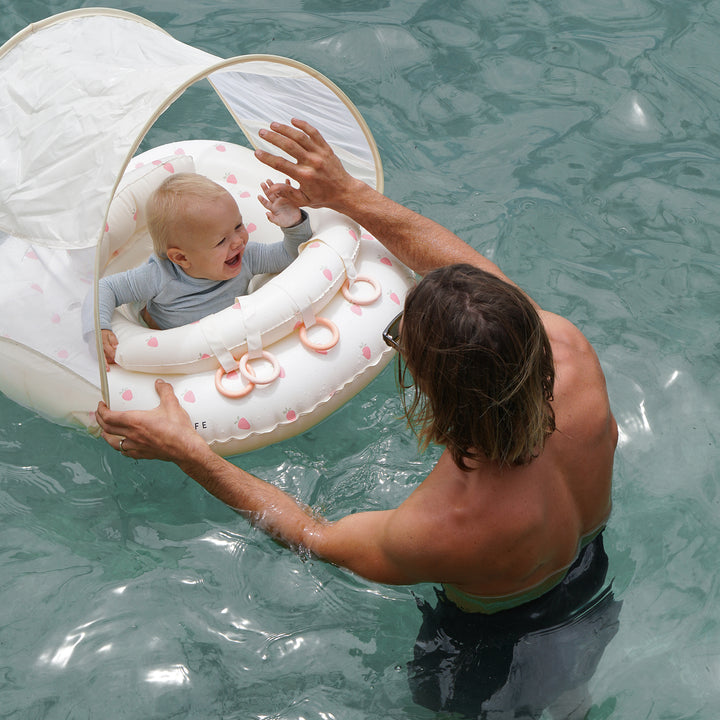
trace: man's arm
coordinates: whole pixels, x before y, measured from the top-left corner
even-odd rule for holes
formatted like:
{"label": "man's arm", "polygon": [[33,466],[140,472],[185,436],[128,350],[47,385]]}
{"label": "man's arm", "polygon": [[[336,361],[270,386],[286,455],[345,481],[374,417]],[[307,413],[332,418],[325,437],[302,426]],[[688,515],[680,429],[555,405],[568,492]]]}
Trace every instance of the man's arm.
{"label": "man's arm", "polygon": [[103,402],[98,406],[97,417],[105,440],[117,450],[123,437],[123,453],[131,457],[172,461],[213,495],[240,513],[279,542],[294,549],[304,549],[329,562],[346,568],[370,580],[394,584],[409,584],[430,578],[416,577],[406,570],[403,563],[393,557],[389,535],[395,510],[352,514],[332,524],[318,517],[283,491],[239,468],[215,454],[206,443],[194,430],[187,414],[179,404],[170,384],[158,379],[156,386],[161,404],[152,411],[111,411]]}
{"label": "man's arm", "polygon": [[296,159],[295,163],[261,150],[256,150],[256,156],[265,164],[287,175],[299,184],[299,188],[287,187],[283,192],[299,205],[314,207],[328,207],[350,217],[380,240],[396,257],[421,275],[435,268],[455,263],[470,263],[511,282],[495,264],[472,248],[452,232],[435,222],[396,203],[350,175],[319,132],[307,122],[293,119],[293,127],[273,122],[268,130],[260,130],[263,139]]}

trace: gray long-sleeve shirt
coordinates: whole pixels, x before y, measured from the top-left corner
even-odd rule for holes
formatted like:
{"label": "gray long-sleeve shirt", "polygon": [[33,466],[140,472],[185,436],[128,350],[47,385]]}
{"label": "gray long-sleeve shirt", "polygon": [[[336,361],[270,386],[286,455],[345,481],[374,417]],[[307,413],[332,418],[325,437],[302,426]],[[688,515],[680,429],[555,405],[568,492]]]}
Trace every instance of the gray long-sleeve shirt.
{"label": "gray long-sleeve shirt", "polygon": [[[116,307],[129,302],[147,302],[147,311],[161,330],[193,322],[228,307],[235,297],[245,295],[252,276],[263,273],[276,273],[284,269],[297,257],[299,245],[311,238],[312,232],[307,214],[303,210],[303,219],[298,225],[283,229],[284,241],[271,244],[248,243],[243,255],[241,271],[235,278],[223,281],[194,278],[188,275],[177,265],[153,254],[145,265],[102,278],[99,282],[100,329],[112,329],[112,317]],[[91,303],[86,300],[83,316],[83,337],[93,330]]]}

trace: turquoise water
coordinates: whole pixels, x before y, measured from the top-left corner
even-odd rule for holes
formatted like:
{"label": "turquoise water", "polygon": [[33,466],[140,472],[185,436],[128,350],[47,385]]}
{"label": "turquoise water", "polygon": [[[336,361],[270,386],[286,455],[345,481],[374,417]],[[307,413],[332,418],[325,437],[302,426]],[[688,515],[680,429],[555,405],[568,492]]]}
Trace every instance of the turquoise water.
{"label": "turquoise water", "polygon": [[[593,703],[588,718],[716,720],[720,711],[719,495],[718,486],[720,247],[720,3],[625,0],[414,2],[408,0],[247,2],[151,0],[148,8],[120,1],[111,5],[142,14],[182,40],[222,56],[266,52],[292,57],[319,69],[343,88],[367,119],[384,159],[387,194],[447,225],[487,254],[546,307],[567,316],[582,328],[599,351],[621,433],[616,467],[613,516],[605,539],[617,594],[623,601],[619,631],[608,647],[589,688]],[[280,549],[172,467],[158,462],[135,463],[86,435],[56,427],[0,396],[0,718],[273,718],[293,720],[422,719],[436,716],[412,703],[404,672],[421,619],[409,589],[377,585]],[[328,422],[293,440],[235,460],[335,518],[354,510],[389,508],[400,502],[433,466],[439,452],[417,453],[412,435],[399,422],[400,407],[390,369]],[[147,142],[152,146],[180,137],[226,137],[226,113],[191,100],[169,110]],[[6,0],[0,22],[2,40],[32,22],[76,4]],[[431,586],[417,589],[431,599]]]}

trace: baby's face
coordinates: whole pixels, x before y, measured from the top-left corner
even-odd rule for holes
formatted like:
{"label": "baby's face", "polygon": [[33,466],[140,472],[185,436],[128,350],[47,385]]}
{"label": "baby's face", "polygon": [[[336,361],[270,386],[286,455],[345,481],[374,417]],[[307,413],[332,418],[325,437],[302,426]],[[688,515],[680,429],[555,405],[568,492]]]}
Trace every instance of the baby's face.
{"label": "baby's face", "polygon": [[211,200],[193,200],[178,237],[177,246],[184,256],[184,261],[177,262],[189,276],[219,281],[230,279],[238,275],[242,266],[242,258],[249,236],[236,202],[230,194],[226,193],[223,197]]}

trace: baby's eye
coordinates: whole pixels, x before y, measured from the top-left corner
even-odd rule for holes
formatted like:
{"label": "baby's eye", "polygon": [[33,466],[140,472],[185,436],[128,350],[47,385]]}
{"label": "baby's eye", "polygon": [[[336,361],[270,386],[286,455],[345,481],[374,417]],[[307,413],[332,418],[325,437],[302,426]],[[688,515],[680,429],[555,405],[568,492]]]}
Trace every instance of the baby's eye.
{"label": "baby's eye", "polygon": [[243,228],[244,226],[244,222],[242,222],[237,225],[236,224],[235,230],[237,231]]}

